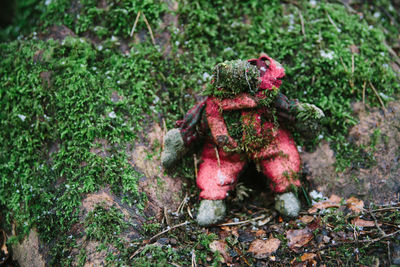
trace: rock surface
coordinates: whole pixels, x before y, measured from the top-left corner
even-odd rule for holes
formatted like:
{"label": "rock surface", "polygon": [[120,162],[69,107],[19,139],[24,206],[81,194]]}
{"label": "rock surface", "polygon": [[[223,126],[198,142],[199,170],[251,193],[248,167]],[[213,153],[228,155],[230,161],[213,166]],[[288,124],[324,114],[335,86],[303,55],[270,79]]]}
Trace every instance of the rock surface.
{"label": "rock surface", "polygon": [[45,255],[42,254],[41,250],[41,246],[38,235],[37,231],[34,229],[32,229],[29,234],[22,242],[12,245],[13,259],[19,263],[19,265],[23,267],[26,266],[44,267],[46,264]]}
{"label": "rock surface", "polygon": [[148,200],[148,205],[145,210],[145,214],[160,219],[166,206],[170,210],[176,210],[181,201],[181,195],[182,184],[181,180],[173,178],[164,174],[164,170],[161,166],[160,154],[163,141],[164,132],[158,124],[154,124],[148,134],[146,140],[148,144],[140,143],[136,143],[134,149],[128,152],[131,164],[139,171],[146,176],[139,181],[139,186],[142,191],[146,193]]}
{"label": "rock surface", "polygon": [[356,196],[368,203],[373,202],[377,204],[386,204],[399,201],[400,185],[400,102],[390,102],[387,106],[385,112],[378,108],[367,108],[361,103],[354,103],[353,109],[360,122],[350,130],[348,140],[358,146],[365,146],[365,153],[371,153],[373,160],[371,167],[366,167],[362,161],[359,165],[354,164],[343,172],[338,174],[335,171],[335,165],[336,161],[334,152],[326,141],[321,142],[317,149],[311,153],[305,152],[301,155],[304,165],[307,180],[311,183],[311,187],[329,196],[333,192],[338,192],[343,197]]}

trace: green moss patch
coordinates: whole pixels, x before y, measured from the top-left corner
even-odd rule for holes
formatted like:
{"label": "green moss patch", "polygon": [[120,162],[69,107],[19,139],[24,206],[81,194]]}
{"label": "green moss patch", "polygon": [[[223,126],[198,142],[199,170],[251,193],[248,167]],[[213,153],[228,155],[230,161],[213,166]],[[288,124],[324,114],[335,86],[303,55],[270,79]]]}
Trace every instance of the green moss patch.
{"label": "green moss patch", "polygon": [[[216,1],[181,1],[176,11],[171,11],[160,1],[98,1],[35,0],[17,2],[13,24],[0,30],[1,40],[6,42],[0,44],[0,104],[0,204],[8,225],[15,221],[17,233],[26,234],[33,225],[37,227],[43,241],[52,242],[54,260],[68,257],[68,247],[73,245],[65,236],[79,219],[78,215],[83,195],[108,185],[128,203],[143,209],[145,197],[138,190],[138,180],[143,176],[132,167],[124,151],[126,145],[136,143],[145,132],[149,123],[155,121],[161,125],[163,118],[170,129],[174,121],[181,118],[209,82],[213,66],[227,60],[256,58],[260,52],[265,52],[282,64],[287,71],[280,90],[291,98],[315,104],[323,110],[326,116],[320,138],[329,140],[337,153],[338,166],[343,169],[350,164],[354,151],[346,138],[349,127],[355,124],[350,103],[363,100],[363,90],[367,104],[376,106],[380,104],[370,84],[375,87],[385,105],[399,89],[398,79],[391,68],[390,53],[384,41],[392,45],[399,33],[396,24],[397,13],[390,9],[389,1],[377,1],[375,5],[365,4],[359,8],[364,11],[363,17],[340,4],[323,2],[315,6],[306,1],[295,4],[271,1],[266,4],[259,1],[236,2]],[[60,42],[38,40],[38,36],[54,25],[64,25],[77,35]],[[170,41],[169,55],[150,42],[150,32],[144,20],[140,17],[133,37],[130,34],[139,11],[145,15],[158,44],[163,28]],[[193,159],[187,156],[179,167],[182,177],[193,178]],[[177,23],[161,27],[166,14],[179,16]],[[298,144],[313,144],[318,140],[304,140],[296,136]],[[160,257],[176,257],[177,261],[181,254],[164,253]],[[388,14],[376,15],[377,11],[387,7]],[[99,144],[108,144],[101,148],[105,153],[97,153]],[[120,247],[121,254],[133,252]],[[385,28],[389,28],[390,36],[384,34]],[[357,155],[363,156],[361,149]]]}

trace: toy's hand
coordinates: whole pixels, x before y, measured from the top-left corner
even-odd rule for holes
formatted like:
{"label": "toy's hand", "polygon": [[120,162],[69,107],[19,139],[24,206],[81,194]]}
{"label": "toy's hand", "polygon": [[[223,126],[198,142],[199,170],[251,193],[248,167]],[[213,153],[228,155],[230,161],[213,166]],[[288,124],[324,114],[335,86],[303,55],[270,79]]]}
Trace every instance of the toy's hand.
{"label": "toy's hand", "polygon": [[233,98],[228,98],[221,100],[216,99],[215,101],[221,109],[225,111],[238,110],[253,108],[256,108],[258,104],[255,97],[253,97],[249,94],[245,93],[242,93]]}
{"label": "toy's hand", "polygon": [[223,148],[221,147],[227,146],[232,149],[237,147],[237,143],[234,140],[234,139],[229,136],[225,135],[218,135],[217,137],[216,135],[216,140],[217,146]]}
{"label": "toy's hand", "polygon": [[298,103],[296,111],[296,129],[304,136],[308,138],[313,138],[319,134],[320,130],[320,123],[321,119],[325,117],[323,111],[314,105],[306,103]]}
{"label": "toy's hand", "polygon": [[168,131],[164,137],[164,148],[162,152],[161,158],[161,162],[165,169],[166,168],[170,168],[184,153],[186,149],[185,150],[184,142],[181,135],[180,130],[175,128]]}
{"label": "toy's hand", "polygon": [[316,105],[305,103],[299,103],[297,106],[297,114],[296,116],[297,120],[302,121],[306,121],[311,120],[318,121],[324,117],[325,116],[322,110],[315,106]]}

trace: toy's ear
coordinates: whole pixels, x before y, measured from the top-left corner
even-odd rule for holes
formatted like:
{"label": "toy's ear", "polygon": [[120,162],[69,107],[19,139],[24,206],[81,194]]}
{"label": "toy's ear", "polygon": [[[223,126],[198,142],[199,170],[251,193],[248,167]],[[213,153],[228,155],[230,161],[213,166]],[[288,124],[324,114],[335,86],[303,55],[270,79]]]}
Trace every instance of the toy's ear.
{"label": "toy's ear", "polygon": [[260,52],[259,60],[263,60],[264,61],[268,60],[269,57],[266,53],[262,52],[261,54]]}
{"label": "toy's ear", "polygon": [[251,59],[247,61],[252,65],[256,66],[260,73],[260,77],[264,76],[265,72],[269,69],[270,63],[271,62],[269,57],[265,54],[261,54],[263,55],[259,58],[257,59]]}

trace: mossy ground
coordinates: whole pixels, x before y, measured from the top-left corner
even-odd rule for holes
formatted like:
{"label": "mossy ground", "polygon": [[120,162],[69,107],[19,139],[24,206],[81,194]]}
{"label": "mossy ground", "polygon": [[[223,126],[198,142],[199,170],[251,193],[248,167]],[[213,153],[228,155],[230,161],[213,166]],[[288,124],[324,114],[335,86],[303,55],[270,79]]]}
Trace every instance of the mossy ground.
{"label": "mossy ground", "polygon": [[[396,43],[399,33],[398,7],[389,1],[384,0],[347,7],[337,2],[313,2],[246,1],[181,1],[171,10],[169,5],[160,1],[98,1],[35,0],[16,2],[13,22],[1,29],[0,96],[1,101],[0,201],[4,228],[15,222],[17,233],[24,234],[36,226],[44,242],[52,241],[54,262],[68,258],[68,252],[65,234],[77,220],[82,196],[108,185],[129,204],[142,208],[145,204],[145,198],[138,190],[137,183],[141,176],[128,162],[124,150],[125,145],[136,141],[144,133],[150,121],[165,121],[169,129],[195,101],[194,96],[200,93],[208,82],[212,67],[217,63],[227,60],[255,58],[263,51],[283,64],[287,72],[281,89],[288,97],[315,104],[325,112],[322,138],[330,141],[337,154],[338,168],[343,169],[349,165],[355,152],[363,161],[366,157],[358,147],[353,147],[346,138],[347,130],[355,123],[350,104],[362,100],[364,87],[367,104],[376,106],[380,104],[370,84],[374,85],[384,104],[392,99],[399,88],[398,78],[392,68],[392,55],[388,47]],[[157,247],[145,248],[157,252],[154,261],[178,262],[200,244],[207,248],[210,237],[198,228],[199,239],[189,242],[190,246],[178,251]],[[61,41],[45,40],[52,25],[64,25],[73,31],[77,37],[68,37]],[[147,25],[141,17],[135,29],[135,38],[129,36],[136,17],[139,11],[144,14],[156,38],[156,46],[152,44]],[[181,163],[179,174],[191,182],[194,173],[191,160],[187,159]],[[106,140],[109,145],[106,158],[91,152],[98,140]],[[304,140],[296,136],[299,143],[312,147],[317,140]],[[177,16],[177,22],[165,22],[166,15]],[[127,255],[133,251],[121,247],[121,255]],[[164,53],[166,39],[168,44],[168,53]],[[208,251],[200,259],[206,259]],[[119,101],[112,100],[117,94]],[[147,258],[138,258],[139,263]],[[129,257],[122,257],[129,263]]]}

